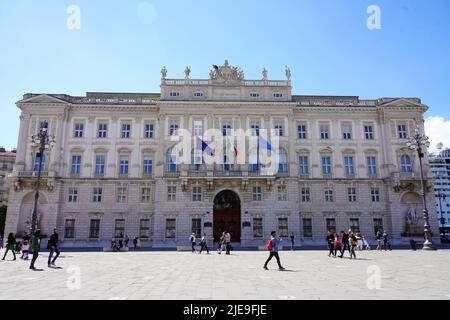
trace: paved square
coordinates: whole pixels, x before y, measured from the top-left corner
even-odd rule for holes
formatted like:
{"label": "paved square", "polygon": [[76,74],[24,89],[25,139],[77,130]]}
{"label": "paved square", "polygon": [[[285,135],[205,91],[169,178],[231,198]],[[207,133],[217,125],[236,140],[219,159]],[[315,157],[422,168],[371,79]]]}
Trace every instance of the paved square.
{"label": "paved square", "polygon": [[62,269],[49,269],[46,265],[47,253],[41,253],[36,265],[41,271],[28,270],[29,263],[21,260],[10,261],[11,255],[4,261],[0,261],[1,276],[0,281],[0,299],[176,299],[256,299],[260,300],[277,299],[450,299],[450,289],[445,283],[450,277],[450,249],[431,252],[402,250],[389,252],[357,252],[358,260],[331,258],[327,257],[327,251],[281,251],[280,256],[287,271],[277,271],[275,259],[269,265],[270,270],[266,271],[262,268],[268,252],[236,251],[229,256],[214,253],[201,255],[188,252],[139,252],[117,253],[89,252],[63,252],[56,264]]}

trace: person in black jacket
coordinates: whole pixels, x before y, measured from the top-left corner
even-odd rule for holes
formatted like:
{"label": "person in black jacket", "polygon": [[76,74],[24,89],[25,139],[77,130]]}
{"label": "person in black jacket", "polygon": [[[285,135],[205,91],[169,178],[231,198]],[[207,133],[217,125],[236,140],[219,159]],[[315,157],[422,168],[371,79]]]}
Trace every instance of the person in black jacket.
{"label": "person in black jacket", "polygon": [[341,231],[342,237],[342,245],[343,245],[341,253],[340,258],[342,258],[344,254],[346,249],[348,249],[349,253],[351,253],[350,250],[349,238],[349,234],[347,232],[343,231]]}
{"label": "person in black jacket", "polygon": [[13,253],[14,259],[12,260],[16,260],[16,256],[15,251],[16,241],[15,237],[13,233],[10,233],[8,236],[6,248],[6,250],[2,260],[5,260],[6,254],[7,256],[8,251],[11,251]]}
{"label": "person in black jacket", "polygon": [[328,255],[330,258],[334,253],[334,234],[332,232],[328,231],[328,233],[326,239],[328,246],[329,250],[329,254]]}
{"label": "person in black jacket", "polygon": [[[55,262],[58,257],[59,257],[60,253],[60,251],[58,247],[58,241],[59,239],[57,230],[56,227],[53,231],[53,233],[50,238],[48,242],[48,248],[50,251],[48,259],[48,267],[55,266]],[[55,253],[56,251],[56,256],[52,259],[53,253]]]}

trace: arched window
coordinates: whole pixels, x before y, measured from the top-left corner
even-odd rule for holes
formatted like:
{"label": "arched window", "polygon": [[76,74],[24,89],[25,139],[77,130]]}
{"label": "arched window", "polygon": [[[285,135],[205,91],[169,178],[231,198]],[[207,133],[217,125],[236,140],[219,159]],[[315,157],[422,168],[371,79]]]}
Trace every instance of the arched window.
{"label": "arched window", "polygon": [[279,172],[284,173],[286,173],[288,170],[287,162],[288,164],[287,157],[287,153],[285,149],[280,148],[279,151],[278,160],[279,158]]}
{"label": "arched window", "polygon": [[179,159],[179,154],[176,150],[172,148],[173,149],[169,149],[166,154],[166,171],[169,172],[178,172],[179,168],[178,169]]}
{"label": "arched window", "polygon": [[401,155],[400,159],[401,167],[401,172],[404,173],[411,173],[412,171],[411,159],[409,155],[403,154],[405,155]]}

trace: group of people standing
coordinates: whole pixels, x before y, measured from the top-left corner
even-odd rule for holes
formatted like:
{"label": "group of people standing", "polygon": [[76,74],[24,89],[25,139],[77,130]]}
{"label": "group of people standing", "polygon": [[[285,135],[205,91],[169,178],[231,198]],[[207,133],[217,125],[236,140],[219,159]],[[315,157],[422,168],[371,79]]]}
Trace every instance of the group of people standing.
{"label": "group of people standing", "polygon": [[[40,230],[38,229],[30,236],[26,233],[23,235],[22,240],[18,242],[14,234],[10,233],[8,236],[7,243],[5,247],[6,249],[2,260],[6,260],[5,259],[9,251],[11,251],[13,255],[13,261],[17,260],[16,259],[16,253],[22,253],[21,259],[27,260],[31,250],[32,257],[29,269],[36,270],[35,263],[39,255],[40,248],[41,238]],[[47,263],[49,267],[54,267],[56,259],[60,256],[60,251],[58,245],[59,240],[59,236],[56,227],[47,244],[47,249],[49,249],[49,254]],[[53,258],[53,256],[56,252],[56,254]]]}
{"label": "group of people standing", "polygon": [[[189,240],[191,244],[191,252],[193,253],[197,253],[197,251],[200,255],[205,249],[207,252],[208,255],[209,253],[209,249],[207,243],[207,234],[203,233],[200,239],[199,246],[200,244],[200,250],[198,251],[196,250],[197,242],[196,234],[192,233],[189,238]],[[225,251],[227,255],[229,255],[231,250],[233,249],[231,245],[231,236],[229,232],[225,231],[224,231],[220,237],[218,244],[218,248],[217,249],[219,255],[223,251]]]}
{"label": "group of people standing", "polygon": [[[356,250],[371,250],[371,246],[362,234],[361,232],[352,232],[352,230],[347,231],[349,232],[341,231],[341,236],[337,233],[329,231],[326,238],[329,250],[328,257],[337,257],[337,253],[340,253],[339,257],[343,258],[345,251],[348,250],[349,251],[350,259],[356,259]],[[387,249],[392,250],[390,245],[388,233],[385,230],[382,234],[379,230],[376,235],[376,239],[377,245],[376,250],[382,250],[381,245],[381,239],[383,239],[384,245],[384,249],[387,250]]]}
{"label": "group of people standing", "polygon": [[[129,238],[127,234],[122,240],[122,237],[118,238],[112,238],[111,243],[111,247],[113,251],[117,252],[121,251],[121,250],[123,247],[128,248],[128,246],[130,238]],[[139,237],[136,236],[133,240],[134,251],[135,251],[141,247],[141,243]]]}

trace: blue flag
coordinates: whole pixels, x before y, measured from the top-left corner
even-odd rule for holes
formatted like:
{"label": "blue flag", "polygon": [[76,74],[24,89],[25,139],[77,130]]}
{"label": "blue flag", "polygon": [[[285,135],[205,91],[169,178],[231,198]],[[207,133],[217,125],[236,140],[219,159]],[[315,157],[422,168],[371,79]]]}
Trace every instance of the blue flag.
{"label": "blue flag", "polygon": [[260,147],[262,147],[268,150],[274,151],[273,150],[273,148],[271,144],[261,136],[259,136],[259,141]]}
{"label": "blue flag", "polygon": [[207,154],[211,156],[214,156],[212,149],[210,148],[208,144],[198,137],[196,137],[197,141],[196,140],[197,148],[197,149],[201,150]]}

